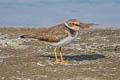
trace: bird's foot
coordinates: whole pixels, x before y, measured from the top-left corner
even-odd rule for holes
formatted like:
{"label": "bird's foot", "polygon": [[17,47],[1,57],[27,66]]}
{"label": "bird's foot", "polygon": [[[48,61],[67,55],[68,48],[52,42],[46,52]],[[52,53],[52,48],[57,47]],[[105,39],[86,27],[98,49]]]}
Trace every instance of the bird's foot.
{"label": "bird's foot", "polygon": [[57,60],[56,63],[59,64],[62,62]]}
{"label": "bird's foot", "polygon": [[63,61],[65,60],[61,61],[56,61],[57,65],[58,64],[68,63],[68,61]]}
{"label": "bird's foot", "polygon": [[63,61],[65,60],[61,61],[61,63],[68,63],[68,61]]}

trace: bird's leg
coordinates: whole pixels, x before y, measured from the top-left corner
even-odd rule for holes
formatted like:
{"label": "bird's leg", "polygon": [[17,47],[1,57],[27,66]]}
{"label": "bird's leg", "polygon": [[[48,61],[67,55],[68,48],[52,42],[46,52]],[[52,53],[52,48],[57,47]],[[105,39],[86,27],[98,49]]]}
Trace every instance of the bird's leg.
{"label": "bird's leg", "polygon": [[59,48],[61,60],[62,63],[66,63],[68,61],[64,61],[62,53],[61,47]]}
{"label": "bird's leg", "polygon": [[60,63],[58,60],[57,54],[57,50],[58,49],[54,48],[54,52],[56,60],[56,63]]}
{"label": "bird's leg", "polygon": [[63,61],[63,56],[61,51],[61,47],[59,48],[61,60],[62,64],[64,60]]}

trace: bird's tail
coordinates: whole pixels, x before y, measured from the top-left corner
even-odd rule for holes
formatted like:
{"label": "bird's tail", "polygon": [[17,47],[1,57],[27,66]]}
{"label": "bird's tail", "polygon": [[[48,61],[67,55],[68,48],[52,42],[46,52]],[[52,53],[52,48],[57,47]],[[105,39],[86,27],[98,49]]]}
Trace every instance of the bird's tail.
{"label": "bird's tail", "polygon": [[24,35],[20,36],[20,38],[35,38],[37,36],[33,35]]}

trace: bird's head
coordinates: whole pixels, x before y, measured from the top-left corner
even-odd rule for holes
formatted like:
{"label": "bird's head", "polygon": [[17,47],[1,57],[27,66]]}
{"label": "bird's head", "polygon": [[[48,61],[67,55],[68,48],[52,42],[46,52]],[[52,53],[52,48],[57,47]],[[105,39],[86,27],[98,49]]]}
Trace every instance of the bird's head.
{"label": "bird's head", "polygon": [[79,29],[89,28],[93,25],[97,25],[99,24],[95,24],[91,23],[93,24],[83,23],[80,22],[76,19],[69,19],[69,20],[65,22],[65,25],[69,28],[76,31],[81,30]]}

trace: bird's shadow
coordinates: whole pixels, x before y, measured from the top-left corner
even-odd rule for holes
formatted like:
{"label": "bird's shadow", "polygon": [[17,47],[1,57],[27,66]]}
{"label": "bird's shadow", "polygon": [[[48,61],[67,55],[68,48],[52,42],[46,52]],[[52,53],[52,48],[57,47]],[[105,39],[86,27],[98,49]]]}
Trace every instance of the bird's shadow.
{"label": "bird's shadow", "polygon": [[[93,54],[91,55],[82,55],[68,56],[63,56],[64,60],[71,61],[77,61],[90,60],[94,60],[102,58],[105,58],[105,56],[101,54]],[[38,57],[46,57],[51,58],[55,58],[55,56],[49,56],[41,55]],[[60,59],[60,56],[58,56],[58,59]]]}

